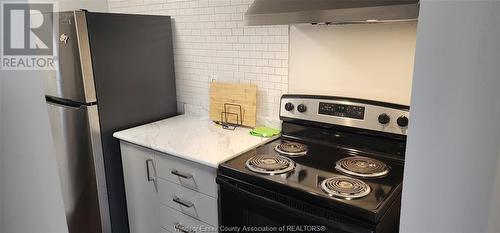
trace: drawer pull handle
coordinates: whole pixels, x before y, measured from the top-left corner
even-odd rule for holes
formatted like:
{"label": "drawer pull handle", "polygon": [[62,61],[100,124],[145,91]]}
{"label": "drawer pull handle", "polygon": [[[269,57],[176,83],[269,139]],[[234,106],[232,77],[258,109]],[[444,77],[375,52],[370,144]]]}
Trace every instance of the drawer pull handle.
{"label": "drawer pull handle", "polygon": [[[146,170],[147,180],[148,182],[155,181],[155,176],[151,176],[151,173],[150,168],[151,166],[154,170],[155,169],[154,167],[154,163],[152,159],[147,159],[146,162]],[[155,171],[154,173],[156,173]]]}
{"label": "drawer pull handle", "polygon": [[172,170],[171,173],[172,174],[185,179],[191,179],[193,176],[191,174],[187,174],[180,172],[176,170]]}
{"label": "drawer pull handle", "polygon": [[179,223],[174,223],[174,228],[179,231],[185,233],[195,233],[195,231],[188,230],[187,227],[186,227]]}
{"label": "drawer pull handle", "polygon": [[184,200],[183,200],[180,198],[176,196],[174,196],[172,200],[177,203],[188,208],[190,208],[194,206],[195,205],[191,202]]}

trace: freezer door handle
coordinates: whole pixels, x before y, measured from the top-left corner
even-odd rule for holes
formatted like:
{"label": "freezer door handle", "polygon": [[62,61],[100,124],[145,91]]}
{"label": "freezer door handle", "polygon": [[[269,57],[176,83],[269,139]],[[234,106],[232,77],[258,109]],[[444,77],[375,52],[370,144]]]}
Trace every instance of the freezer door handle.
{"label": "freezer door handle", "polygon": [[79,57],[83,87],[86,102],[93,102],[97,101],[93,72],[93,66],[91,56],[90,44],[89,40],[87,24],[86,16],[84,11],[74,11],[74,15],[76,32],[78,46],[79,52]]}

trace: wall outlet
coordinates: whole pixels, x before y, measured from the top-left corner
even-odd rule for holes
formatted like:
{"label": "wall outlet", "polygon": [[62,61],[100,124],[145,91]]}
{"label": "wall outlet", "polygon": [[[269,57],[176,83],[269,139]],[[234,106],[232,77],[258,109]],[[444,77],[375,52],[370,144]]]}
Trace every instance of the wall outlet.
{"label": "wall outlet", "polygon": [[211,74],[213,75],[209,75],[209,78],[210,82],[214,82],[218,80],[218,75],[216,74]]}

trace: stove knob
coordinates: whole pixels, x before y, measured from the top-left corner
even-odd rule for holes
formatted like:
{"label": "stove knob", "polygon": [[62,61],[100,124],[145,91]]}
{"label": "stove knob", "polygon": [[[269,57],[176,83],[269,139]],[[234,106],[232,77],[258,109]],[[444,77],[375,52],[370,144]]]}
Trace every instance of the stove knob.
{"label": "stove knob", "polygon": [[409,122],[409,119],[405,116],[400,116],[397,120],[397,124],[401,127],[407,127]]}
{"label": "stove knob", "polygon": [[292,111],[294,109],[294,105],[291,103],[289,102],[285,104],[285,109],[288,111]]}
{"label": "stove knob", "polygon": [[306,111],[307,109],[307,107],[303,104],[301,104],[297,106],[297,110],[302,113]]}
{"label": "stove knob", "polygon": [[384,114],[380,114],[378,117],[378,122],[381,124],[388,124],[390,122],[390,118],[387,114],[383,113]]}

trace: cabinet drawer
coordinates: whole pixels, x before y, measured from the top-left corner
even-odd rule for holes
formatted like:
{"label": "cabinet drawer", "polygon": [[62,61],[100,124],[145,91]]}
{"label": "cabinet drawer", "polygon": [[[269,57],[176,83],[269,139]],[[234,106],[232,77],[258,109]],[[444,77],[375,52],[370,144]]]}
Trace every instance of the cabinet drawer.
{"label": "cabinet drawer", "polygon": [[217,205],[217,199],[181,186],[177,184],[162,179],[158,179],[158,184],[159,198],[160,202],[194,218],[215,226],[218,226]]}
{"label": "cabinet drawer", "polygon": [[216,172],[215,168],[210,167],[162,153],[156,152],[155,159],[157,163],[157,176],[181,185],[181,186],[189,188],[213,197],[217,197],[217,186],[215,182]]}
{"label": "cabinet drawer", "polygon": [[161,205],[160,210],[162,227],[167,230],[171,232],[184,232],[188,233],[203,232],[218,232],[216,227],[210,225],[195,219],[178,211],[167,206]]}

